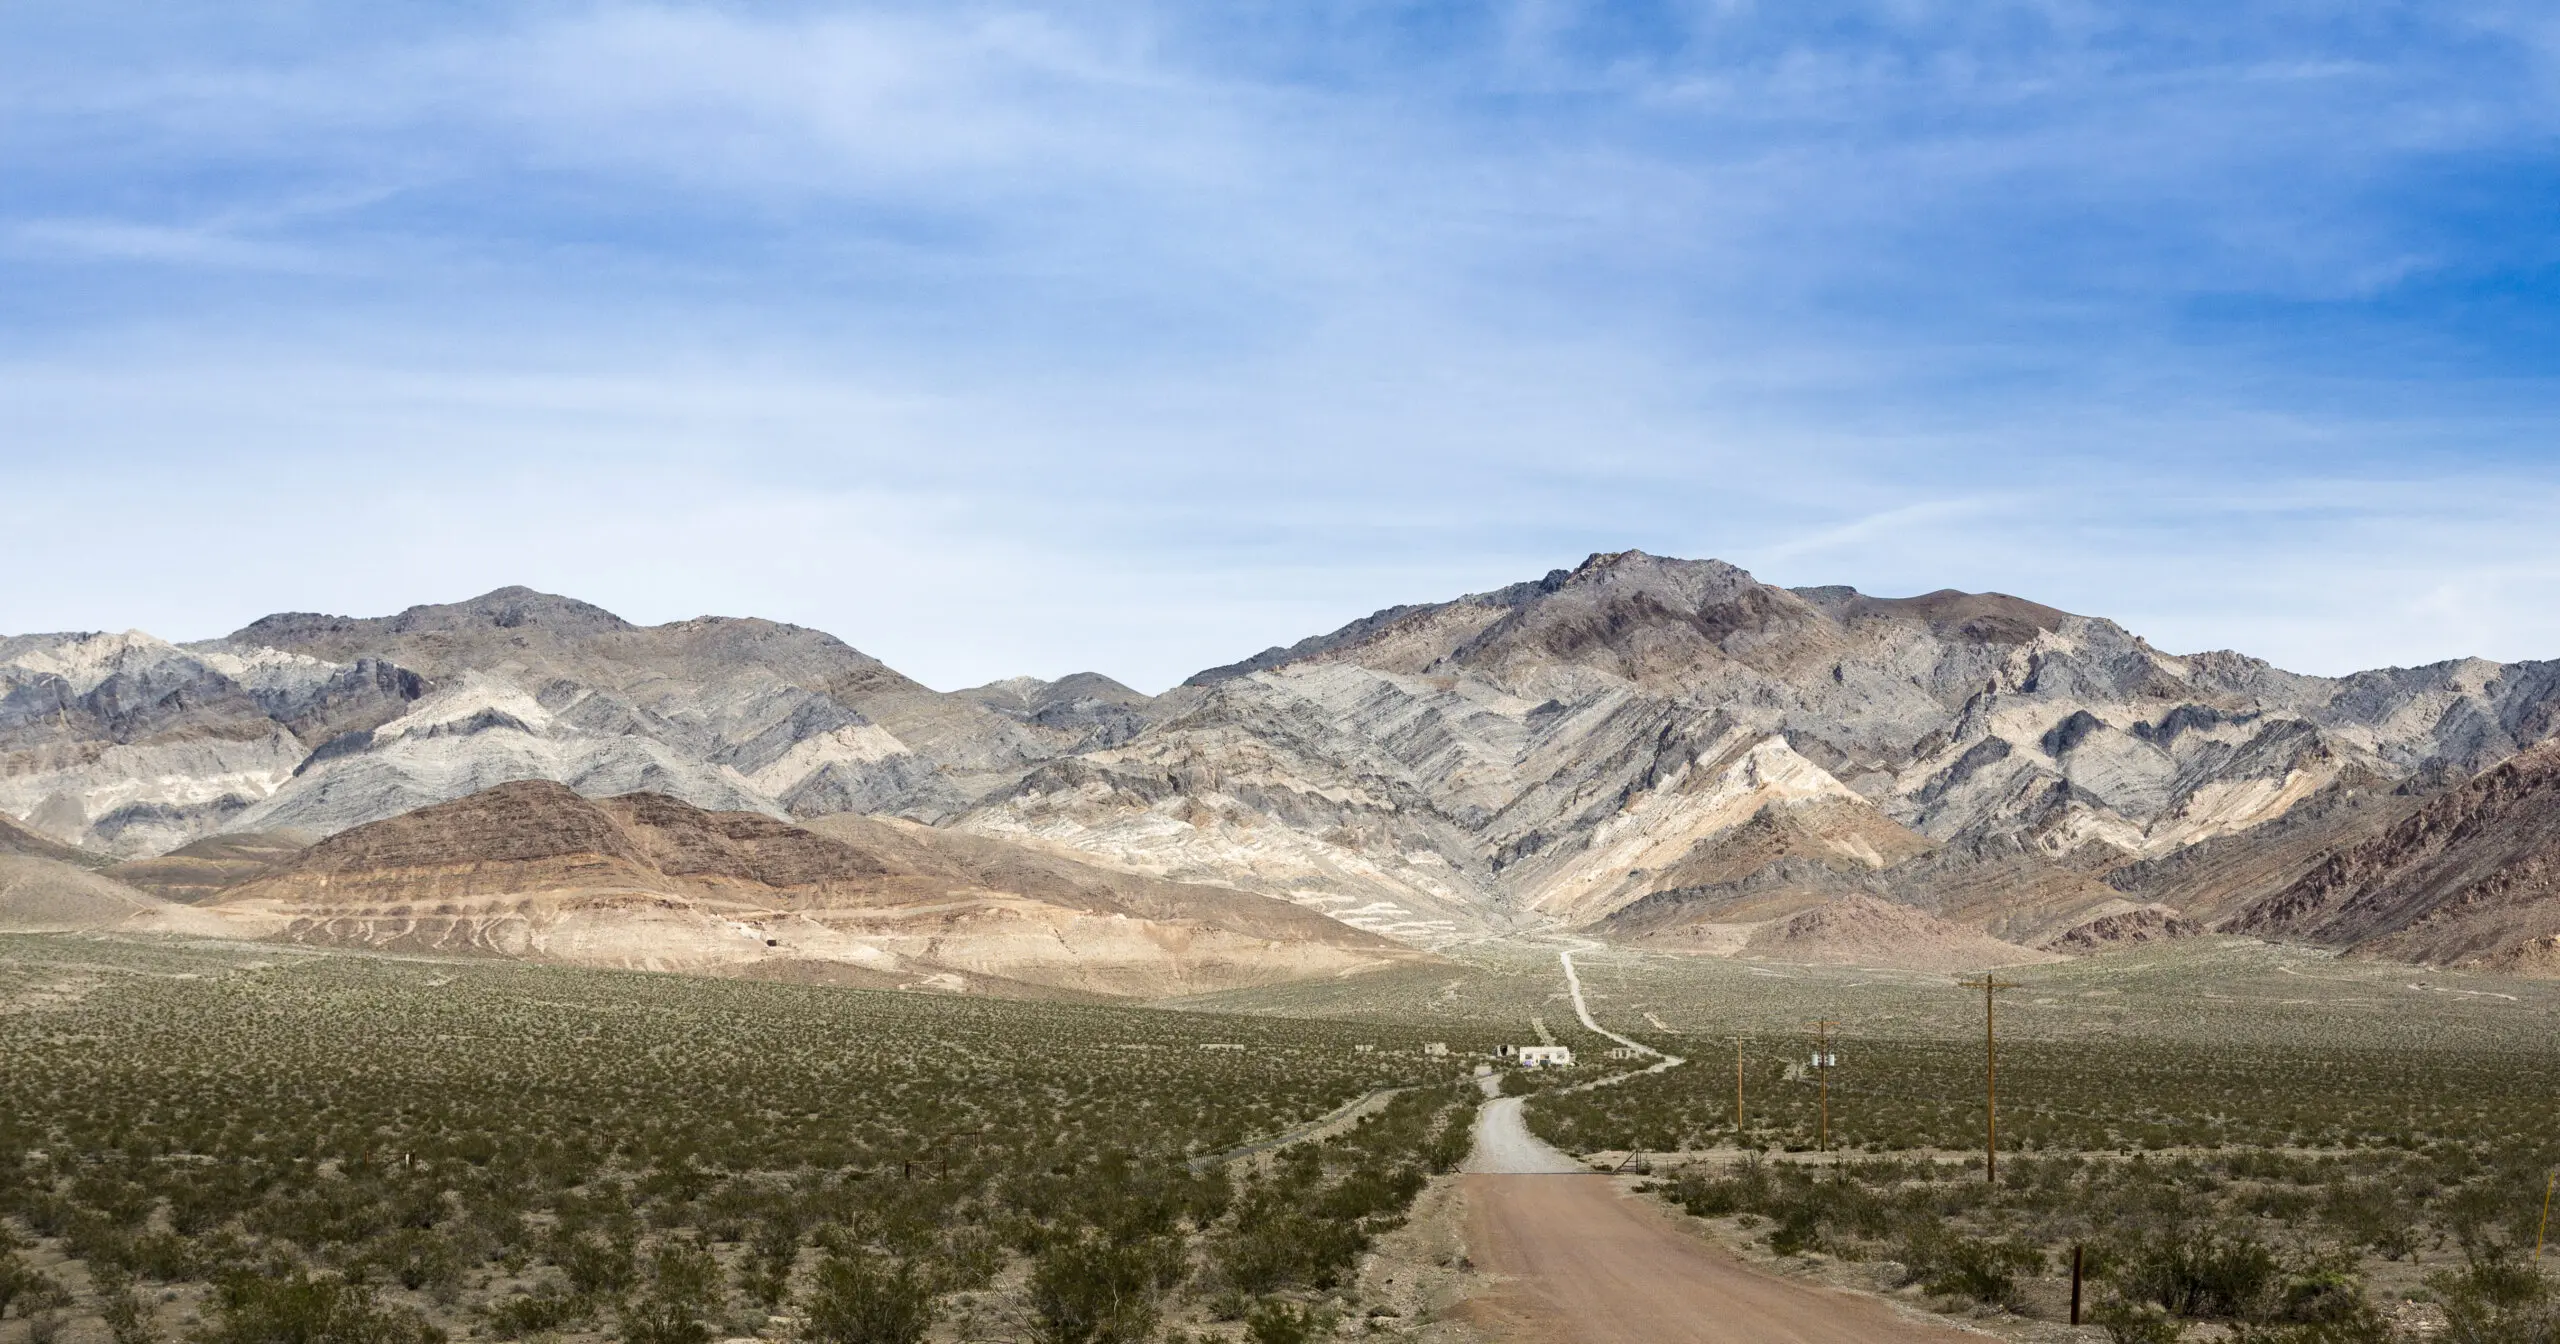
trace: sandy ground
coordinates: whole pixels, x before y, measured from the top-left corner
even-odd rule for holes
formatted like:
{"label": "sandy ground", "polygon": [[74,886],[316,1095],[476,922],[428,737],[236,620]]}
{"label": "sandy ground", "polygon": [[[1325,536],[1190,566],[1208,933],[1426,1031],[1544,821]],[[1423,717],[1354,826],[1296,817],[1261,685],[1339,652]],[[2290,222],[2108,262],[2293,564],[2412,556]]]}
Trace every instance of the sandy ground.
{"label": "sandy ground", "polygon": [[1678,1226],[1672,1213],[1573,1161],[1526,1131],[1517,1097],[1490,1101],[1479,1114],[1476,1146],[1462,1179],[1466,1244],[1473,1268],[1497,1276],[1497,1286],[1462,1306],[1459,1314],[1493,1339],[1523,1344],[1876,1344],[1949,1344],[1982,1339],[1877,1298],[1832,1291],[1767,1275]]}

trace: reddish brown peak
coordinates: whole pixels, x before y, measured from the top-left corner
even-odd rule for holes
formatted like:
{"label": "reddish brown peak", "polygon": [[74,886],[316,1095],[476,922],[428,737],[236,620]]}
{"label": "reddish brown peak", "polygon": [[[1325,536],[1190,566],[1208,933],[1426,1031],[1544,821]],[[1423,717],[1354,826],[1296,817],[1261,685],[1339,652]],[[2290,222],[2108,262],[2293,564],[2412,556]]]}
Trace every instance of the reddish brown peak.
{"label": "reddish brown peak", "polygon": [[594,806],[623,823],[632,842],[660,872],[676,877],[723,878],[780,888],[803,887],[834,880],[882,876],[891,870],[876,857],[819,834],[752,812],[709,812],[663,794],[637,793],[604,800]]}
{"label": "reddish brown peak", "polygon": [[756,813],[706,811],[665,795],[639,793],[592,801],[555,782],[535,780],[503,784],[464,798],[352,829],[308,849],[281,870],[286,874],[354,874],[442,868],[496,869],[555,860],[614,860],[628,873],[729,881],[779,888],[805,887],[836,880],[878,877],[890,870],[872,854]]}
{"label": "reddish brown peak", "polygon": [[563,785],[543,779],[509,782],[460,799],[350,829],[317,844],[286,866],[289,872],[353,872],[367,869],[435,867],[470,864],[523,862],[587,854],[642,863],[641,854],[606,811]]}
{"label": "reddish brown peak", "polygon": [[1844,624],[1860,620],[1887,620],[1922,623],[1940,635],[1971,638],[1987,642],[2017,644],[2031,642],[2039,632],[2056,632],[2071,613],[1998,592],[1970,593],[1947,588],[1909,598],[1873,598],[1845,585],[1790,590]]}
{"label": "reddish brown peak", "polygon": [[1724,562],[1665,559],[1631,551],[1594,556],[1571,573],[1497,595],[1509,610],[1449,653],[1439,666],[1504,666],[1521,659],[1582,665],[1643,681],[1683,681],[1730,659],[1782,676],[1802,660],[1823,656],[1838,632],[1801,599]]}

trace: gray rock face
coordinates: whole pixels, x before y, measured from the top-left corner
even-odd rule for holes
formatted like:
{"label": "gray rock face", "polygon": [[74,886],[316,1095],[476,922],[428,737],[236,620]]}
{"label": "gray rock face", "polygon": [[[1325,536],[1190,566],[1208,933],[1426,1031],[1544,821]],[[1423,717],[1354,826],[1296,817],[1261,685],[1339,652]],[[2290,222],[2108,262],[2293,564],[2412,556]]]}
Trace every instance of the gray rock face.
{"label": "gray rock face", "polygon": [[766,621],[708,618],[643,629],[586,603],[508,588],[471,601],[364,619],[299,613],[267,617],[227,638],[181,649],[143,635],[20,637],[0,644],[0,810],[87,849],[127,858],[162,853],[207,834],[292,827],[324,835],[518,779],[552,779],[594,796],[660,791],[706,808],[804,817],[853,810],[947,820],[977,795],[1061,751],[1060,735],[918,685],[826,634]]}
{"label": "gray rock face", "polygon": [[159,853],[226,825],[289,782],[317,742],[397,717],[425,688],[408,670],[373,659],[327,662],[266,649],[180,648],[138,632],[17,637],[0,641],[0,809],[55,839],[119,858]]}
{"label": "gray rock face", "polygon": [[1083,672],[1047,682],[1025,676],[962,691],[955,694],[1018,723],[1040,730],[1063,753],[1114,745],[1134,737],[1152,721],[1153,699],[1097,673]]}
{"label": "gray rock face", "polygon": [[[2560,721],[2560,664],[2462,661],[2334,678],[2299,676],[2233,652],[2168,656],[2112,623],[1993,593],[1873,598],[1842,587],[1779,589],[1729,565],[1625,552],[1488,593],[1395,608],[1219,669],[1153,699],[1094,673],[936,693],[817,630],[720,616],[641,628],[588,604],[518,589],[372,619],[288,613],[186,649],[136,634],[29,636],[0,641],[0,811],[55,840],[123,858],[161,853],[207,834],[292,828],[324,835],[518,779],[553,779],[591,796],[659,792],[705,808],[799,818],[864,811],[1073,849],[1123,870],[1285,897],[1362,928],[1425,944],[1518,925],[1593,924],[1641,903],[1645,919],[1787,916],[1786,902],[1878,896],[2028,943],[2126,912],[2128,892],[2175,886],[2182,904],[2104,927],[2174,932],[2212,914],[2226,875],[2302,871],[2319,826],[2266,826],[2308,800],[2441,789],[2550,736]],[[2279,836],[2284,854],[2250,860],[2251,836]]]}
{"label": "gray rock face", "polygon": [[[1630,552],[1455,602],[1391,608],[1335,632],[1206,673],[1159,701],[1137,737],[1043,765],[959,825],[1068,843],[1170,875],[1292,893],[1401,936],[1424,938],[1511,919],[1593,920],[1654,892],[1685,889],[1674,874],[1768,809],[1824,805],[1819,832],[1840,842],[1823,862],[1870,875],[1856,887],[1985,919],[1983,874],[2039,892],[2001,936],[2042,936],[2118,898],[2090,874],[2259,826],[2324,790],[2436,770],[2469,772],[2549,733],[2560,696],[2554,665],[2459,662],[2331,679],[2295,675],[2234,653],[2167,656],[2114,624],[1991,593],[1876,599],[1845,588],[1777,589],[1723,563],[1668,560]],[[1913,858],[1896,832],[1946,852]]]}

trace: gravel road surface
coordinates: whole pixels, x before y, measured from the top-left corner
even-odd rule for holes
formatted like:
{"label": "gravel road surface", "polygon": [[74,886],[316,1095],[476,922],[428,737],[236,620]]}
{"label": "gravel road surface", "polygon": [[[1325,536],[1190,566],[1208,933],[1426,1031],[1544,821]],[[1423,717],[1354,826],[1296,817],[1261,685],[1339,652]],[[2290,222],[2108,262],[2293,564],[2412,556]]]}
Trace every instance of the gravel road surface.
{"label": "gravel road surface", "polygon": [[1529,1175],[1590,1174],[1592,1170],[1536,1138],[1526,1127],[1522,1111],[1524,1097],[1502,1097],[1491,1100],[1480,1108],[1476,1123],[1474,1148],[1460,1170],[1471,1173]]}
{"label": "gravel road surface", "polygon": [[1674,1214],[1582,1166],[1529,1133],[1521,1117],[1521,1097],[1490,1100],[1479,1113],[1475,1150],[1463,1169],[1470,1258],[1506,1281],[1467,1309],[1471,1319],[1508,1344],[1981,1344],[1983,1337],[1904,1314],[1884,1301],[1800,1284],[1756,1270],[1677,1226]]}

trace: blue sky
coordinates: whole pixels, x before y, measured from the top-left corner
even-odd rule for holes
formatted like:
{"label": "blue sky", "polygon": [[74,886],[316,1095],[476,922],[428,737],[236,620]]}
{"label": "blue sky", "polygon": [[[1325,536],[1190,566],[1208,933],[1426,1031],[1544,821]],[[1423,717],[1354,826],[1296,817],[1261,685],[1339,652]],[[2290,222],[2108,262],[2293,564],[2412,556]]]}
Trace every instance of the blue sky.
{"label": "blue sky", "polygon": [[0,9],[0,630],[133,627],[203,638],[277,608],[377,613],[521,581],[654,621],[720,611],[816,624],[938,687],[1092,667],[1147,689],[1385,605],[1498,586],[1609,548],[1725,558],[1781,583],[2004,590],[2121,621],[2174,651],[2235,646],[2305,671],[2560,652],[2560,16],[2534,5],[1931,3],[898,6],[115,4]]}

